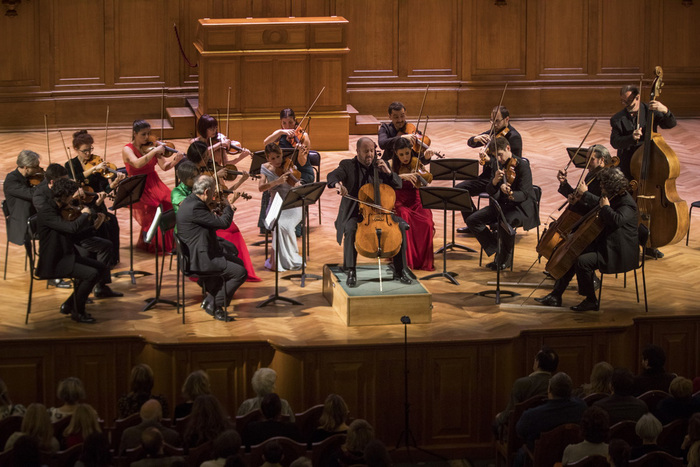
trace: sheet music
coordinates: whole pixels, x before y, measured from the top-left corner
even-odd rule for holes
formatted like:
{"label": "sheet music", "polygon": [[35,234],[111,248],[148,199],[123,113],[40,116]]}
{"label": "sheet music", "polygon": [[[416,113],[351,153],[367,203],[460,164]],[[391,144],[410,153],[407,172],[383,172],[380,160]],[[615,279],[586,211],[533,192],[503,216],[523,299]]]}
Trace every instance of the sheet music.
{"label": "sheet music", "polygon": [[146,235],[145,239],[145,243],[151,244],[150,243],[157,230],[158,226],[162,213],[161,206],[158,206],[152,223]]}
{"label": "sheet music", "polygon": [[264,221],[265,225],[268,230],[272,230],[281,209],[283,202],[283,200],[279,194],[280,193],[276,193],[274,199],[273,199]]}

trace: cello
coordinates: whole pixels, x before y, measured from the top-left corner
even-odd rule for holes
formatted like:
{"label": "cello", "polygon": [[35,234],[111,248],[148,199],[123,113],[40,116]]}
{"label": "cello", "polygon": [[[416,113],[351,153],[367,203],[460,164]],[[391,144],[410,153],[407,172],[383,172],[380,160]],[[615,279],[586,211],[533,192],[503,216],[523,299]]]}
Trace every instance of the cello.
{"label": "cello", "polygon": [[[650,231],[647,247],[656,248],[675,243],[681,240],[688,230],[689,218],[687,203],[681,199],[676,190],[675,180],[680,174],[680,163],[677,156],[661,135],[653,131],[654,110],[647,108],[644,142],[633,154],[630,165],[632,175],[634,180],[631,184],[636,190],[636,199],[640,213],[640,222],[645,224]],[[655,78],[652,84],[650,102],[656,100],[661,91],[663,75],[663,69],[659,65],[655,69]]]}

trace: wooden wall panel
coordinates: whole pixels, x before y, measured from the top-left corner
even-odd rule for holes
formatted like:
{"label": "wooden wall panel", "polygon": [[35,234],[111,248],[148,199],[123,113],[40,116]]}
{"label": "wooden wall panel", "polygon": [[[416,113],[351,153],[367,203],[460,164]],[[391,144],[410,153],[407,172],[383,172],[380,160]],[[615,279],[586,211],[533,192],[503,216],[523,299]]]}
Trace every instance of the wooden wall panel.
{"label": "wooden wall panel", "polygon": [[482,2],[477,0],[473,2],[472,14],[467,18],[470,22],[465,34],[469,34],[470,42],[464,50],[472,55],[472,76],[476,79],[481,76],[502,75],[526,75],[526,24],[524,20],[527,16],[526,11],[528,1],[522,0],[509,1],[507,7],[500,7],[491,2]]}
{"label": "wooden wall panel", "polygon": [[42,83],[40,69],[42,64],[41,43],[41,36],[42,28],[38,27],[40,25],[41,13],[39,1],[25,3],[21,7],[21,13],[14,17],[10,17],[0,14],[0,90],[4,87],[10,89],[31,86],[38,86]]}
{"label": "wooden wall panel", "polygon": [[660,62],[664,68],[664,72],[670,75],[680,75],[684,77],[695,76],[697,81],[697,75],[700,71],[700,65],[697,60],[700,55],[700,41],[697,37],[697,28],[700,23],[700,5],[686,6],[679,2],[664,1],[662,4],[663,8],[660,20],[662,24],[657,33],[652,40],[663,39],[659,41],[662,45]]}
{"label": "wooden wall panel", "polygon": [[598,18],[599,25],[597,37],[599,44],[598,73],[609,74],[634,74],[639,75],[643,72],[645,39],[639,35],[644,29],[646,9],[638,8],[641,2],[637,0],[598,0],[599,13]]}
{"label": "wooden wall panel", "polygon": [[173,50],[165,46],[165,31],[172,27],[163,13],[166,9],[166,0],[156,0],[145,2],[138,0],[114,0],[116,10],[115,15],[118,20],[115,25],[115,73],[114,82],[118,84],[132,83],[153,84],[162,85],[164,81],[164,60],[167,50]]}
{"label": "wooden wall panel", "polygon": [[540,55],[539,70],[540,76],[556,76],[588,73],[587,61],[588,45],[588,0],[550,0],[539,3],[539,15],[538,34]]}

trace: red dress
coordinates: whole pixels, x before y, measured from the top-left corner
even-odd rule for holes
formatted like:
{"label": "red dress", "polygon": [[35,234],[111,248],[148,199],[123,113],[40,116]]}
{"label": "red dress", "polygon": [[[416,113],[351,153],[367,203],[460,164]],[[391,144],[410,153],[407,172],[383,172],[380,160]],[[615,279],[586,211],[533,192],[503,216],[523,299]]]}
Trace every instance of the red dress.
{"label": "red dress", "polygon": [[430,271],[434,270],[433,239],[435,229],[431,211],[422,207],[419,194],[419,190],[415,188],[411,182],[403,180],[402,188],[396,190],[396,199],[395,208],[396,214],[409,224],[410,228],[406,233],[407,242],[406,251],[408,267],[413,269]]}
{"label": "red dress", "polygon": [[[129,164],[125,164],[126,169],[129,176],[146,174],[145,188],[139,202],[133,204],[133,213],[134,219],[138,222],[141,227],[142,232],[139,236],[137,244],[138,247],[151,252],[155,252],[155,241],[149,245],[144,242],[144,237],[143,233],[147,232],[154,218],[157,207],[160,205],[163,212],[172,209],[171,198],[171,191],[161,180],[155,170],[157,163],[157,158],[153,157],[144,167],[136,168]],[[173,235],[172,231],[168,231],[165,238],[164,251],[173,251]],[[131,149],[138,159],[144,156],[134,147],[132,143],[125,145]],[[158,232],[159,238],[159,249],[161,249],[160,240],[160,232]]]}
{"label": "red dress", "polygon": [[257,276],[256,276],[246,243],[242,234],[233,220],[231,224],[227,229],[221,229],[216,231],[217,236],[233,243],[238,251],[238,258],[242,260],[248,274],[246,282],[259,282],[263,280]]}

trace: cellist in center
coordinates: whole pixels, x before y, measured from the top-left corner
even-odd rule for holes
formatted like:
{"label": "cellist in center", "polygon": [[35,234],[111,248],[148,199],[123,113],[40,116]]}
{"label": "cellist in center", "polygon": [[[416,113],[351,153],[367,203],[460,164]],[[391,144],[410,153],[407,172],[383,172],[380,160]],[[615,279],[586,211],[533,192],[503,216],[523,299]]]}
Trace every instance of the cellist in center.
{"label": "cellist in center", "polygon": [[[358,202],[350,198],[357,198],[361,187],[368,183],[373,183],[374,164],[376,164],[379,181],[395,189],[402,188],[402,180],[397,173],[393,172],[384,160],[377,156],[375,143],[370,138],[362,137],[357,142],[357,154],[355,158],[342,160],[337,168],[328,174],[327,181],[328,188],[335,188],[339,195],[343,196],[335,223],[338,243],[343,245],[344,267],[347,277],[346,283],[350,287],[357,287],[356,265],[357,253],[355,246],[355,238],[360,218]],[[408,227],[407,222],[392,214],[392,219],[397,222],[401,231],[402,241],[400,250],[393,258],[394,277],[402,282],[408,284],[412,283],[411,273],[406,268],[406,231]]]}

